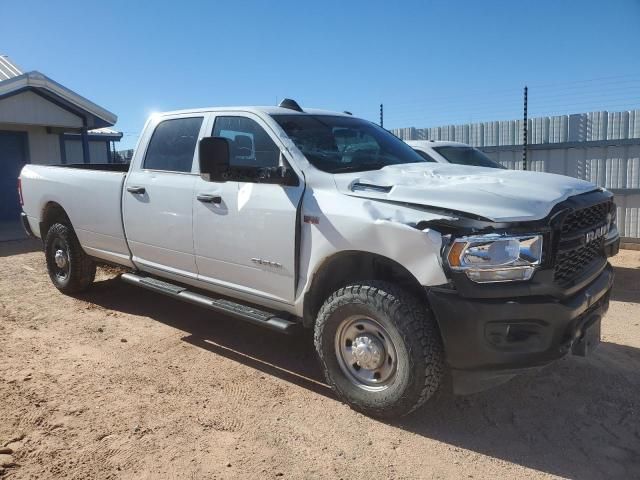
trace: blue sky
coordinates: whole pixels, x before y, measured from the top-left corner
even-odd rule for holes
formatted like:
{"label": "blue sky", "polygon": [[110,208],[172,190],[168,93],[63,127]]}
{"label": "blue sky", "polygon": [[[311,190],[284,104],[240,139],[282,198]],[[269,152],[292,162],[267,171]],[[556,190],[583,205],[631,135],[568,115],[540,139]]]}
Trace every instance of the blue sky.
{"label": "blue sky", "polygon": [[200,106],[263,104],[271,105],[286,96],[297,99],[301,105],[348,111],[372,120],[377,119],[379,103],[385,103],[385,127],[425,126],[520,117],[523,84],[530,85],[530,110],[532,115],[576,112],[600,109],[621,110],[640,107],[640,0],[578,1],[396,1],[209,1],[141,2],[114,0],[106,2],[68,1],[35,1],[13,2],[2,0],[3,20],[0,32],[0,52],[8,55],[25,70],[38,70],[119,115],[117,128],[125,133],[121,147],[131,147],[149,112]]}

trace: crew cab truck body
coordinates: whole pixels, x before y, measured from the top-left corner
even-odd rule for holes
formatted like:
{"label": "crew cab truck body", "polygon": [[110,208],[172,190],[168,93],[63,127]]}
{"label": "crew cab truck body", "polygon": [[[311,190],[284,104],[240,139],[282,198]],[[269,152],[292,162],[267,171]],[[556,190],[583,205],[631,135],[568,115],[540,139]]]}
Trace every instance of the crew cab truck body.
{"label": "crew cab truck body", "polygon": [[117,165],[26,166],[20,176],[25,228],[42,239],[50,278],[60,291],[71,294],[91,286],[97,262],[126,266],[125,281],[286,333],[302,326],[314,329],[314,342],[328,382],[352,407],[375,416],[398,416],[416,409],[440,387],[446,368],[452,372],[455,392],[478,391],[511,378],[518,371],[547,364],[569,352],[584,354],[599,340],[600,319],[606,310],[614,273],[606,257],[616,253],[619,244],[612,194],[589,183],[557,175],[429,163],[396,137],[371,123],[345,114],[303,109],[290,100],[277,107],[214,108],[157,114],[148,119],[129,167]]}

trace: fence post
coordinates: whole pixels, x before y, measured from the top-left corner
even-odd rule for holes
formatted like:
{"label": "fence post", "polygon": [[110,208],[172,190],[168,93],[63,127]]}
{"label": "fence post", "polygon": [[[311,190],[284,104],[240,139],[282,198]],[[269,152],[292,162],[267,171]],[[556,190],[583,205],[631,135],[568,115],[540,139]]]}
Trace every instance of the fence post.
{"label": "fence post", "polygon": [[523,155],[522,159],[523,163],[523,170],[527,171],[527,145],[528,137],[527,139],[528,131],[527,111],[528,105],[528,88],[525,84],[524,91],[524,99],[523,132]]}

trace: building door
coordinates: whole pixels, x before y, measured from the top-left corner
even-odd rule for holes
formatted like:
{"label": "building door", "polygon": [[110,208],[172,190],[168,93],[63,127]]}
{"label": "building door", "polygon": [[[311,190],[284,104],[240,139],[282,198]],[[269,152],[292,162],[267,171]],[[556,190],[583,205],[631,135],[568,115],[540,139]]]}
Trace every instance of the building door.
{"label": "building door", "polygon": [[17,180],[22,168],[27,162],[27,134],[23,132],[0,132],[0,221],[17,220],[21,210],[17,188]]}

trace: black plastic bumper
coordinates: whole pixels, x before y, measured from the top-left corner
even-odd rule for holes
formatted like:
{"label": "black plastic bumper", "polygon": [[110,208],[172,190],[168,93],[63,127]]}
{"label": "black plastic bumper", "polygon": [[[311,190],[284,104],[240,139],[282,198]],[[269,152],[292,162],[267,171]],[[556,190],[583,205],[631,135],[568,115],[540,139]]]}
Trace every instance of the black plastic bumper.
{"label": "black plastic bumper", "polygon": [[616,228],[616,235],[611,238],[607,238],[605,241],[604,248],[606,256],[609,257],[615,256],[619,251],[620,245],[620,238],[618,234]]}
{"label": "black plastic bumper", "polygon": [[608,263],[598,276],[584,288],[570,297],[562,300],[551,296],[528,296],[503,299],[489,298],[464,298],[453,290],[430,288],[426,292],[439,324],[449,364],[452,370],[455,393],[469,393],[482,390],[505,381],[524,370],[543,366],[563,356],[572,350],[579,352],[586,328],[596,324],[599,329],[599,319],[607,311],[614,275],[612,268]]}
{"label": "black plastic bumper", "polygon": [[20,219],[21,217],[21,222],[24,230],[28,237],[32,238],[36,236],[34,234],[31,229],[26,213],[22,212],[21,211]]}

